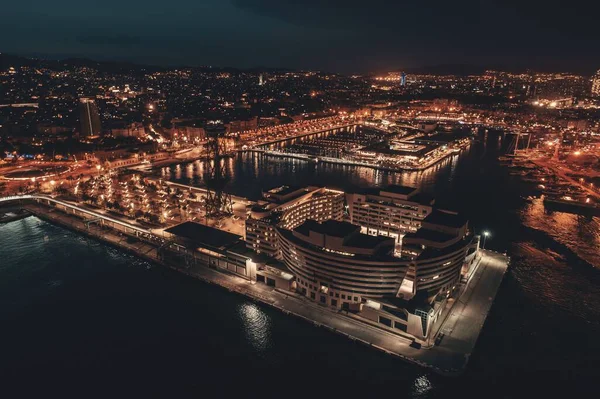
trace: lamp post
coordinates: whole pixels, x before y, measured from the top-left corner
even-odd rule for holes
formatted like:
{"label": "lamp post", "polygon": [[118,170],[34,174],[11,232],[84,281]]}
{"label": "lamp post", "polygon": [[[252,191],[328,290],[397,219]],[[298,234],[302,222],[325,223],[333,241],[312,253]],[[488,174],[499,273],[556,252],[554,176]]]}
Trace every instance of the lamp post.
{"label": "lamp post", "polygon": [[483,242],[482,249],[485,249],[485,246],[486,238],[491,235],[489,231],[485,230],[487,231],[483,231],[483,238],[484,236]]}

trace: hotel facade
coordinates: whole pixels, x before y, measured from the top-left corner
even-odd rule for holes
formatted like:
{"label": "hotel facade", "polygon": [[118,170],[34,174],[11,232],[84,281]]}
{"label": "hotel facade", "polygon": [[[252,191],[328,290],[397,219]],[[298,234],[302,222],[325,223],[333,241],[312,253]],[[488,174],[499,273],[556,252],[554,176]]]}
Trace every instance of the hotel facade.
{"label": "hotel facade", "polygon": [[431,328],[441,313],[448,299],[466,279],[475,264],[478,242],[469,231],[467,221],[455,213],[434,208],[434,201],[413,188],[391,186],[381,189],[350,193],[315,187],[299,188],[281,187],[265,192],[263,198],[251,211],[246,224],[246,244],[248,249],[279,261],[284,269],[295,278],[289,288],[321,305],[340,311],[347,311],[366,322],[422,342],[430,336]]}

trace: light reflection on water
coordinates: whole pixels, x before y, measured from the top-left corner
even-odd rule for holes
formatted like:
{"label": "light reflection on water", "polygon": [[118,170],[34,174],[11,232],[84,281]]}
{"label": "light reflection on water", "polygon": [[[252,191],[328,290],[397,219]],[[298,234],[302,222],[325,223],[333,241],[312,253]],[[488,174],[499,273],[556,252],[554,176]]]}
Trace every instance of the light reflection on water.
{"label": "light reflection on water", "polygon": [[412,392],[414,397],[422,397],[426,395],[433,389],[433,385],[429,379],[425,374],[416,378],[413,385]]}
{"label": "light reflection on water", "polygon": [[250,343],[257,352],[262,352],[269,348],[271,338],[271,323],[269,317],[265,314],[263,310],[253,303],[245,302],[239,306],[239,314],[244,325],[244,331]]}
{"label": "light reflection on water", "polygon": [[576,253],[577,255],[590,264],[600,268],[600,218],[596,217],[592,218],[578,215],[560,212],[548,212],[544,207],[542,198],[540,198],[534,200],[520,212],[522,223],[526,226],[544,233]]}
{"label": "light reflection on water", "polygon": [[[421,171],[390,172],[364,167],[359,167],[339,164],[319,163],[291,158],[276,157],[258,153],[251,153],[246,152],[237,155],[224,161],[225,171],[231,178],[228,189],[231,193],[256,200],[260,197],[262,189],[267,189],[279,185],[289,184],[298,185],[325,185],[340,188],[354,188],[360,186],[380,186],[394,184],[413,186],[420,186],[423,191],[433,191],[436,179],[442,174],[450,181],[455,171],[459,155],[448,158],[428,169]],[[206,166],[205,161],[196,161],[162,168],[156,172],[164,179],[197,186],[203,186],[203,176]],[[186,173],[181,173],[184,168]]]}
{"label": "light reflection on water", "polygon": [[194,163],[188,163],[186,167],[186,175],[185,175],[187,179],[192,179],[194,174]]}
{"label": "light reflection on water", "polygon": [[[493,183],[500,187],[485,187],[478,193],[476,186],[471,193],[465,193],[463,188],[455,188],[461,183],[456,179],[466,180],[466,189],[471,190],[468,184],[476,185],[487,182],[468,182],[472,175],[484,174],[487,180],[488,170],[485,165],[485,156],[494,158],[489,142],[488,147],[483,150],[472,147],[423,171],[390,172],[377,170],[370,168],[336,164],[317,163],[291,158],[280,158],[257,153],[242,153],[226,160],[225,166],[231,179],[226,189],[233,194],[255,200],[260,198],[262,191],[280,185],[322,185],[346,190],[367,186],[382,186],[390,184],[417,186],[424,192],[435,195],[439,201],[446,199],[448,193],[452,193],[460,202],[464,202],[462,196],[469,195],[475,197],[485,206],[489,196],[504,197],[503,201],[510,202],[509,194],[503,191],[502,185],[513,185],[511,181],[500,181]],[[520,205],[519,217],[524,225],[533,229],[543,231],[553,239],[565,245],[591,264],[600,267],[600,223],[599,218],[587,219],[572,215],[556,212],[549,214],[545,211],[541,200],[537,200],[530,204]],[[162,178],[202,187],[205,163],[200,161],[187,164],[185,178],[181,174],[181,166],[164,167],[157,171]],[[475,228],[482,226],[501,229],[502,226],[488,226],[486,221],[482,222],[473,216],[468,215]],[[505,232],[506,245],[498,247],[503,250],[508,248],[509,232]],[[507,210],[495,208],[483,212],[504,212]],[[510,205],[501,202],[499,205],[505,208]],[[495,238],[490,244],[493,246],[499,241]]]}

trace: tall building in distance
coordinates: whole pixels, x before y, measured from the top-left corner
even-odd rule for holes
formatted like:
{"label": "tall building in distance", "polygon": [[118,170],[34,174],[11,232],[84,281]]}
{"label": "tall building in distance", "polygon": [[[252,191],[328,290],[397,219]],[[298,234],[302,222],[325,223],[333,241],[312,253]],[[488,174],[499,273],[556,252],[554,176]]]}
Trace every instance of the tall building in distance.
{"label": "tall building in distance", "polygon": [[404,72],[402,72],[401,77],[401,86],[406,86],[406,73]]}
{"label": "tall building in distance", "polygon": [[592,79],[592,85],[591,92],[592,96],[599,97],[600,97],[600,70],[598,70]]}
{"label": "tall building in distance", "polygon": [[264,85],[264,79],[263,74],[260,74],[259,77],[258,85],[260,86]]}
{"label": "tall building in distance", "polygon": [[89,98],[81,97],[80,100],[80,116],[81,128],[80,135],[83,137],[93,136],[97,136],[101,134],[101,125],[99,111],[96,103],[93,98]]}

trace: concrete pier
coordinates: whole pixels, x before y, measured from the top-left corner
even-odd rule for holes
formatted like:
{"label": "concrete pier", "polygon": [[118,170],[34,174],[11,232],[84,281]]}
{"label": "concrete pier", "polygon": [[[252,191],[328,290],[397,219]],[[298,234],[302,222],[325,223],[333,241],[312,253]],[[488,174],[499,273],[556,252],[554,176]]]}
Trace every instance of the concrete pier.
{"label": "concrete pier", "polygon": [[[341,311],[337,312],[293,293],[283,291],[230,274],[200,265],[190,266],[168,263],[158,257],[160,243],[122,230],[114,230],[106,224],[89,224],[82,217],[48,205],[30,200],[21,202],[20,206],[43,219],[63,226],[132,253],[144,259],[186,274],[212,284],[216,284],[253,300],[273,307],[358,342],[402,359],[431,369],[443,375],[458,375],[464,371],[508,266],[508,258],[504,255],[489,251],[483,251],[479,265],[469,283],[455,301],[449,303],[439,320],[439,326],[434,326],[434,330],[444,334],[438,345],[433,345],[429,348],[418,349],[409,345],[413,342],[401,336],[366,323],[354,314]],[[125,219],[120,223],[128,223]]]}

